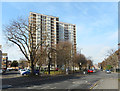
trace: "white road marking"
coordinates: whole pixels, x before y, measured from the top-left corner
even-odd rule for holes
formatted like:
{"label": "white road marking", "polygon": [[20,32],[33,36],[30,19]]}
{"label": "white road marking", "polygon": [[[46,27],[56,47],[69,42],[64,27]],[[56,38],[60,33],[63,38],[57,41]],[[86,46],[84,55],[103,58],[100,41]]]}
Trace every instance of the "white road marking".
{"label": "white road marking", "polygon": [[49,88],[51,89],[55,89],[57,87],[52,87],[54,88]]}
{"label": "white road marking", "polygon": [[84,81],[87,83],[89,81]]}
{"label": "white road marking", "polygon": [[44,89],[49,87],[51,86],[46,86],[39,89]]}

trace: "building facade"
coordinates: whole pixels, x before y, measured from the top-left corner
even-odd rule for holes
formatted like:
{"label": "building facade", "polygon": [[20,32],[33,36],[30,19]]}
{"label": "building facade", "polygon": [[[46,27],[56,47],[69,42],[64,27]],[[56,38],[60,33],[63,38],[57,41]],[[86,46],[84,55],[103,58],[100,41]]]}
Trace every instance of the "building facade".
{"label": "building facade", "polygon": [[56,22],[59,21],[59,18],[57,17],[45,15],[36,13],[30,12],[29,21],[30,27],[31,25],[31,30],[34,31],[34,45],[36,45],[40,42],[44,41],[45,40],[44,44],[43,42],[41,46],[44,48],[45,46],[49,44],[50,47],[55,47],[56,45],[56,37],[57,39],[56,34]]}
{"label": "building facade", "polygon": [[5,69],[6,70],[8,66],[8,54],[6,53],[2,53],[2,69]]}
{"label": "building facade", "polygon": [[30,30],[34,32],[34,45],[36,45],[40,42],[44,41],[45,40],[44,44],[43,42],[41,46],[44,48],[44,46],[48,45],[48,43],[50,47],[55,47],[57,46],[55,45],[61,41],[67,41],[71,42],[75,51],[73,52],[76,52],[76,26],[75,24],[71,24],[62,22],[59,21],[59,17],[45,15],[37,13],[31,12],[30,11],[29,20]]}
{"label": "building facade", "polygon": [[0,45],[0,69],[2,69],[6,70],[8,66],[7,63],[8,65],[8,54],[6,53],[2,53],[2,45]]}
{"label": "building facade", "polygon": [[75,24],[71,24],[62,22],[57,22],[57,43],[61,42],[62,41],[68,41],[72,43],[75,54],[76,52],[76,25]]}
{"label": "building facade", "polygon": [[[37,44],[41,43],[41,47],[40,45],[41,48],[45,48],[48,44],[50,48],[54,48],[54,49],[56,48],[56,44],[57,44],[62,41],[67,41],[71,42],[73,48],[71,49],[75,50],[72,52],[76,53],[76,26],[75,24],[71,24],[62,22],[59,21],[59,17],[52,16],[40,14],[38,13],[30,12],[29,19],[29,26],[31,33],[32,31],[34,35],[33,38],[34,39],[33,42],[35,48]],[[55,59],[53,60],[56,60],[56,56],[52,57]],[[51,56],[53,55],[55,54],[51,54]]]}

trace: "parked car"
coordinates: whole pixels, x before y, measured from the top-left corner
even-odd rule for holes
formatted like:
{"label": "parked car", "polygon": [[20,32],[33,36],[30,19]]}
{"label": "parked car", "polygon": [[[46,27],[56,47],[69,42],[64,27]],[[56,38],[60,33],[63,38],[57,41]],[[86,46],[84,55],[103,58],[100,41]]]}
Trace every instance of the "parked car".
{"label": "parked car", "polygon": [[109,74],[110,73],[112,72],[109,70],[105,70],[105,72]]}
{"label": "parked car", "polygon": [[7,71],[12,71],[14,69],[12,68],[7,68]]}
{"label": "parked car", "polygon": [[93,73],[93,70],[92,69],[88,69],[88,73]]}
{"label": "parked car", "polygon": [[20,71],[25,69],[20,69],[19,69],[20,74],[22,72]]}
{"label": "parked car", "polygon": [[[27,69],[23,69],[19,70],[20,74],[23,75],[29,75],[31,72],[31,70]],[[39,70],[34,70],[35,75],[39,75]]]}
{"label": "parked car", "polygon": [[7,71],[4,69],[0,70],[2,71],[2,75],[3,74]]}
{"label": "parked car", "polygon": [[30,71],[28,70],[22,69],[19,71],[21,75],[26,75],[30,74]]}

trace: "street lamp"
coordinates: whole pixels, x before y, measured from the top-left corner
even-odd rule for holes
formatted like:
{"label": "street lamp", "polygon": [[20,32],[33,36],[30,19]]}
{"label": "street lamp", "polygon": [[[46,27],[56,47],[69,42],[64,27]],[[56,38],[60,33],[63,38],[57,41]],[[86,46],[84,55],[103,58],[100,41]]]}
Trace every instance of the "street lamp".
{"label": "street lamp", "polygon": [[81,71],[81,67],[82,63],[80,61],[80,69]]}
{"label": "street lamp", "polygon": [[81,50],[84,48],[80,48],[80,56],[81,54]]}
{"label": "street lamp", "polygon": [[80,64],[81,66],[81,63]]}
{"label": "street lamp", "polygon": [[[81,50],[84,48],[80,48],[80,59],[81,57]],[[82,65],[80,61],[80,71],[81,69],[81,65]]]}

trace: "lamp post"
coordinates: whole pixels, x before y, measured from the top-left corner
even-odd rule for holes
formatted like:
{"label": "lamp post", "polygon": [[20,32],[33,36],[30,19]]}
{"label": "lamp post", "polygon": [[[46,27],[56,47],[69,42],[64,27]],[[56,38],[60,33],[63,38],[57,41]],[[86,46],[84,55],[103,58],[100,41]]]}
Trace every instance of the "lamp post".
{"label": "lamp post", "polygon": [[80,63],[80,71],[81,69],[81,61]]}
{"label": "lamp post", "polygon": [[81,50],[84,48],[80,48],[80,56],[81,54]]}
{"label": "lamp post", "polygon": [[74,48],[73,49],[74,45],[72,45],[72,52],[71,59],[73,63],[73,75],[74,73],[74,50],[73,52]]}
{"label": "lamp post", "polygon": [[[81,50],[84,48],[80,48],[80,59],[81,57]],[[81,72],[81,67],[82,63],[80,61],[80,70]]]}

